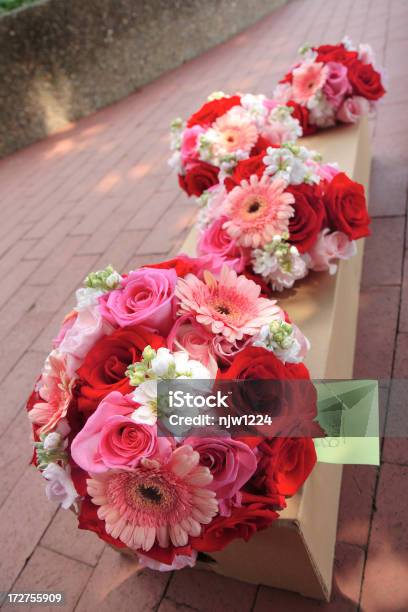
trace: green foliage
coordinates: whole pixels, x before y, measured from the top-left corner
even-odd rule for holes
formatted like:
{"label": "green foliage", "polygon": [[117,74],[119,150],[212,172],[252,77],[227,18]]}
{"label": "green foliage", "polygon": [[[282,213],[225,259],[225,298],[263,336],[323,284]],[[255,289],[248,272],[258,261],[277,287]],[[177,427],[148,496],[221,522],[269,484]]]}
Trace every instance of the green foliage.
{"label": "green foliage", "polygon": [[0,14],[2,13],[11,11],[22,6],[32,4],[38,0],[0,0]]}

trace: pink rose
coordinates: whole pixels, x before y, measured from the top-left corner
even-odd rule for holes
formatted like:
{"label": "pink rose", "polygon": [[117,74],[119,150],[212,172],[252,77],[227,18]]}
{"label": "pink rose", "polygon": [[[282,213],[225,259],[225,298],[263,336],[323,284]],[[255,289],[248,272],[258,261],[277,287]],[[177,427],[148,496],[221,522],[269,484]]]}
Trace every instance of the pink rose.
{"label": "pink rose", "polygon": [[319,271],[324,271],[329,270],[329,274],[333,274],[337,271],[337,266],[333,261],[339,259],[346,260],[356,254],[356,245],[354,241],[350,241],[348,237],[344,233],[337,231],[330,233],[330,229],[326,228],[320,233],[316,242],[308,254],[311,260],[309,266],[312,270]]}
{"label": "pink rose", "polygon": [[354,123],[358,121],[361,116],[369,114],[371,110],[371,106],[370,102],[366,98],[359,96],[353,96],[346,99],[343,103],[339,109],[337,113],[337,119],[342,122],[347,123]]}
{"label": "pink rose", "polygon": [[218,366],[212,346],[213,335],[209,334],[203,326],[198,324],[195,319],[187,315],[178,318],[170,332],[168,337],[167,344],[168,348],[173,351],[184,350],[189,354],[190,358],[198,361],[208,368],[213,378],[217,375]]}
{"label": "pink rose", "polygon": [[336,109],[340,106],[345,96],[351,92],[351,86],[347,76],[348,70],[346,66],[337,62],[327,62],[326,65],[329,71],[326,82],[323,87],[323,91],[331,106]]}
{"label": "pink rose", "polygon": [[196,437],[192,436],[184,440],[184,444],[189,445],[200,454],[200,464],[208,467],[214,477],[209,487],[216,492],[217,499],[232,498],[252,476],[256,470],[257,466],[257,460],[255,454],[246,444],[230,438],[222,437],[213,438],[209,437]]}
{"label": "pink rose", "polygon": [[170,444],[166,438],[158,438],[156,426],[146,425],[137,423],[129,417],[138,406],[127,396],[123,396],[120,392],[115,391],[110,393],[98,406],[96,410],[89,418],[82,429],[73,440],[71,447],[71,454],[76,464],[89,473],[98,473],[117,468],[135,468],[143,457],[151,457],[170,448]]}
{"label": "pink rose", "polygon": [[229,342],[226,338],[221,335],[213,336],[212,344],[215,355],[225,364],[231,364],[236,354],[242,351],[247,345],[251,343],[252,339],[248,338],[245,340],[237,340],[233,343]]}
{"label": "pink rose", "polygon": [[183,164],[187,163],[198,158],[197,152],[198,146],[198,137],[206,131],[201,125],[195,125],[190,128],[186,128],[183,133],[181,145],[181,155]]}
{"label": "pink rose", "polygon": [[141,325],[148,329],[158,331],[161,335],[166,335],[172,323],[172,312],[174,300],[174,292],[177,280],[176,270],[170,269],[143,268],[130,273],[128,277],[123,280],[121,288],[110,292],[100,298],[101,311],[104,318],[112,323],[123,327]]}
{"label": "pink rose", "polygon": [[202,233],[197,246],[198,255],[206,255],[210,253],[220,257],[224,263],[226,263],[238,273],[243,271],[249,258],[244,249],[237,244],[236,240],[232,239],[225,229],[223,229],[223,224],[228,220],[227,217],[220,217],[212,222]]}

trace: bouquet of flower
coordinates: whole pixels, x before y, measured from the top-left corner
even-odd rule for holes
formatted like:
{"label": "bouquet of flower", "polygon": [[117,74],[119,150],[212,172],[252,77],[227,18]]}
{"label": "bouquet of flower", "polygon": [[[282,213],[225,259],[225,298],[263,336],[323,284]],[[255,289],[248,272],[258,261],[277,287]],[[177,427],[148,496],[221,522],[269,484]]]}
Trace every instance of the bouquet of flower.
{"label": "bouquet of flower", "polygon": [[224,265],[220,270],[215,259],[179,256],[175,260],[139,269],[122,276],[110,267],[91,274],[76,295],[76,307],[65,319],[26,407],[33,427],[34,463],[47,481],[46,496],[77,512],[79,528],[91,530],[111,545],[136,552],[144,565],[163,570],[193,565],[198,553],[219,550],[235,538],[249,539],[252,534],[271,525],[285,505],[285,498],[294,494],[305,481],[317,460],[311,433],[292,437],[219,435],[210,429],[204,436],[171,435],[163,425],[163,409],[156,399],[159,382],[174,379],[223,381],[238,380],[306,381],[310,393],[301,418],[311,424],[316,415],[316,397],[306,367],[301,363],[309,344],[296,326],[292,325],[275,301],[262,297],[258,284]]}
{"label": "bouquet of flower", "polygon": [[356,253],[355,240],[369,235],[369,218],[363,186],[350,179],[333,164],[323,164],[319,155],[305,147],[287,144],[280,147],[269,147],[265,153],[237,163],[232,174],[224,180],[223,184],[209,189],[199,199],[201,206],[198,223],[200,234],[197,250],[200,255],[211,253],[229,264],[239,273],[254,274],[254,278],[263,285],[265,293],[270,288],[275,291],[291,288],[296,281],[306,276],[310,270],[336,272],[338,259],[348,259]]}
{"label": "bouquet of flower", "polygon": [[376,65],[373,51],[369,44],[360,44],[357,49],[346,37],[339,45],[323,45],[316,47],[304,46],[300,51],[302,58],[279,83],[274,92],[274,99],[281,104],[290,104],[295,108],[294,116],[298,118],[302,126],[304,135],[310,134],[321,128],[326,128],[339,123],[356,123],[361,116],[372,113],[378,100],[386,93],[383,83],[383,77],[381,71]]}
{"label": "bouquet of flower", "polygon": [[171,147],[173,154],[169,163],[178,173],[180,185],[189,196],[199,196],[207,189],[221,182],[226,175],[230,174],[238,162],[259,154],[272,144],[280,144],[284,142],[293,142],[303,134],[298,120],[292,117],[293,108],[280,104],[261,95],[248,94],[228,96],[221,92],[212,94],[204,105],[185,122],[180,119],[173,120],[171,127]]}

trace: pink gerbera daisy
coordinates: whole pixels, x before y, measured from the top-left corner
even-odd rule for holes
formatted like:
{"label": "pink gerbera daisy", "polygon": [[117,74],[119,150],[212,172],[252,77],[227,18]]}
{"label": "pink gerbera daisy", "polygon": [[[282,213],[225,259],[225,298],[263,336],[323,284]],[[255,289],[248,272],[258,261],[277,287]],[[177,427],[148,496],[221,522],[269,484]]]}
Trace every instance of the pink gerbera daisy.
{"label": "pink gerbera daisy", "polygon": [[300,65],[299,67],[294,69],[292,73],[293,79],[292,83],[293,95],[293,100],[301,104],[304,104],[322,88],[326,81],[329,71],[329,69],[322,62],[315,62],[312,60],[307,60]]}
{"label": "pink gerbera daisy", "polygon": [[280,310],[275,301],[260,297],[260,286],[242,275],[238,276],[234,270],[225,265],[221,272],[219,281],[208,271],[204,272],[204,282],[190,274],[183,279],[179,278],[176,287],[176,295],[180,301],[180,314],[187,314],[195,317],[196,321],[215,334],[221,334],[231,343],[242,339],[246,336],[252,336],[259,332],[260,328],[274,319],[280,317]]}
{"label": "pink gerbera daisy", "polygon": [[264,175],[260,181],[256,175],[252,175],[248,181],[243,181],[229,193],[223,205],[223,211],[229,218],[223,226],[231,237],[237,240],[237,243],[245,247],[257,248],[271,241],[274,235],[280,235],[288,230],[289,218],[293,216],[294,210],[291,204],[295,202],[293,195],[285,191],[286,183],[281,179],[272,179]]}
{"label": "pink gerbera daisy", "polygon": [[218,507],[214,492],[205,487],[212,481],[212,475],[207,467],[199,465],[200,455],[189,445],[179,447],[173,452],[169,462],[164,465],[154,460],[144,459],[139,467],[133,470],[113,470],[92,476],[87,482],[87,490],[94,504],[99,506],[98,517],[105,521],[106,532],[115,538],[119,539],[131,549],[149,551],[157,541],[159,546],[165,548],[172,544],[176,546],[187,546],[189,536],[200,536],[202,524],[208,524],[217,513]]}
{"label": "pink gerbera daisy", "polygon": [[224,155],[227,153],[232,153],[239,150],[249,153],[255,144],[258,138],[258,132],[256,126],[242,107],[234,107],[225,114],[216,120],[213,127],[216,138],[214,146],[214,151],[216,155]]}
{"label": "pink gerbera daisy", "polygon": [[72,387],[74,382],[68,375],[66,369],[66,360],[65,356],[59,354],[57,350],[51,352],[46,361],[44,371],[41,380],[41,385],[39,393],[40,397],[46,401],[36,403],[30,411],[28,415],[32,423],[36,425],[41,425],[38,433],[47,433],[55,429],[59,421],[66,416],[69,405],[72,398]]}

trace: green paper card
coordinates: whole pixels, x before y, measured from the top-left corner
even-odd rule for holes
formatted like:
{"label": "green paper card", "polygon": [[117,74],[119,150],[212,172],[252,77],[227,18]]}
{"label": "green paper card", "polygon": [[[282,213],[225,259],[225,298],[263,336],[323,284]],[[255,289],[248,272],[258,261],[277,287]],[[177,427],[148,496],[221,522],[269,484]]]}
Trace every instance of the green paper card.
{"label": "green paper card", "polygon": [[336,381],[320,382],[315,384],[318,395],[318,422],[327,433],[327,437],[314,439],[318,461],[341,464],[358,464],[379,465],[380,458],[379,443],[378,381],[366,380],[347,380],[345,381]]}

